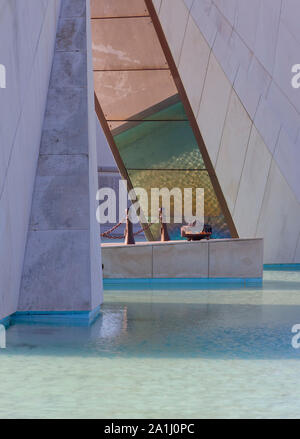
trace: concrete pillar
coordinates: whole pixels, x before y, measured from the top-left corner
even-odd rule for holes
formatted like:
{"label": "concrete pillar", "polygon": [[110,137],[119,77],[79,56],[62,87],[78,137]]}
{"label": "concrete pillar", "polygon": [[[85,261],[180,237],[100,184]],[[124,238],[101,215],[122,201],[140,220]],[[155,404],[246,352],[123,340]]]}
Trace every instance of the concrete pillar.
{"label": "concrete pillar", "polygon": [[33,0],[23,1],[0,1],[0,62],[5,66],[6,74],[6,89],[0,89],[0,324],[8,324],[10,315],[16,312],[18,304],[24,257],[31,210],[32,197],[48,90],[53,57],[60,4],[60,0],[39,1]]}
{"label": "concrete pillar", "polygon": [[18,309],[18,313],[60,313],[71,312],[73,316],[77,313],[89,315],[97,310],[102,302],[102,280],[100,234],[100,227],[96,221],[97,163],[96,138],[90,28],[90,11],[89,0],[63,0],[56,41],[56,45],[45,116],[32,207],[28,237]]}

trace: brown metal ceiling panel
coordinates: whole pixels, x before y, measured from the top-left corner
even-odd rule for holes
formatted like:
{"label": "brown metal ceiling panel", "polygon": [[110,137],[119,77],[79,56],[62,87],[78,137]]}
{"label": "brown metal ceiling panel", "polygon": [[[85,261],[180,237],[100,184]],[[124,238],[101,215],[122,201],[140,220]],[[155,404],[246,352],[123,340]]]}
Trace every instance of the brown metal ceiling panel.
{"label": "brown metal ceiling panel", "polygon": [[146,16],[141,18],[94,19],[92,21],[93,55],[94,70],[116,70],[157,69],[167,69],[168,65],[151,19]]}
{"label": "brown metal ceiling panel", "polygon": [[166,70],[157,70],[151,71],[148,70],[144,71],[101,72],[94,72],[95,91],[100,101],[106,119],[115,121],[132,119],[137,120],[142,120],[158,112],[164,106],[158,107],[161,103],[177,95],[177,90],[170,71]]}
{"label": "brown metal ceiling panel", "polygon": [[92,18],[122,17],[135,16],[148,16],[149,14],[144,0],[91,0],[91,10]]}

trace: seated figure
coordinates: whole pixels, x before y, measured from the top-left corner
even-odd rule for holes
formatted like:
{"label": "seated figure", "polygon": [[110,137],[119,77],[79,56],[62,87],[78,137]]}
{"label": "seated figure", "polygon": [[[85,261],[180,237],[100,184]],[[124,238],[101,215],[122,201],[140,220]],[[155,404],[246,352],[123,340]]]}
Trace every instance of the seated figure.
{"label": "seated figure", "polygon": [[212,234],[212,229],[211,225],[195,220],[193,223],[188,225],[181,228],[181,235],[183,238],[187,238],[188,241],[196,241],[205,239],[209,240]]}

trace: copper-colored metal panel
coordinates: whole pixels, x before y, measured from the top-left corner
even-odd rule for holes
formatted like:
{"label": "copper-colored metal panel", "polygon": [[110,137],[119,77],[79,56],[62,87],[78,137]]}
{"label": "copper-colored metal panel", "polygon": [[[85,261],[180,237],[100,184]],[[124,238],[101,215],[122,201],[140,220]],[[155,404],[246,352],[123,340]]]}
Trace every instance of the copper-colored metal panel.
{"label": "copper-colored metal panel", "polygon": [[168,65],[153,25],[151,18],[128,18],[102,19],[92,19],[93,58],[94,70],[116,70],[167,69]]}
{"label": "copper-colored metal panel", "polygon": [[92,18],[120,17],[137,16],[145,16],[149,15],[146,5],[144,0],[91,0],[91,10]]}
{"label": "copper-colored metal panel", "polygon": [[170,98],[177,95],[177,90],[171,74],[166,70],[157,70],[153,71],[133,71],[111,72],[95,72],[94,77],[95,89],[106,119],[115,121],[132,119],[137,120],[141,120],[158,112],[160,104]]}

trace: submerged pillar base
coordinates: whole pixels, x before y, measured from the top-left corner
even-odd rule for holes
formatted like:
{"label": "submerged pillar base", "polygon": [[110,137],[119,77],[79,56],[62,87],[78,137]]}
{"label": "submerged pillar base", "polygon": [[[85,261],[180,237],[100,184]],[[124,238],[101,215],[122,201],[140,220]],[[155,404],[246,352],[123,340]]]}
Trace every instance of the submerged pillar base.
{"label": "submerged pillar base", "polygon": [[91,325],[98,317],[100,313],[100,305],[94,309],[90,311],[31,311],[17,312],[10,317],[11,323],[33,323],[50,324],[54,324],[73,325],[71,324],[86,326]]}

